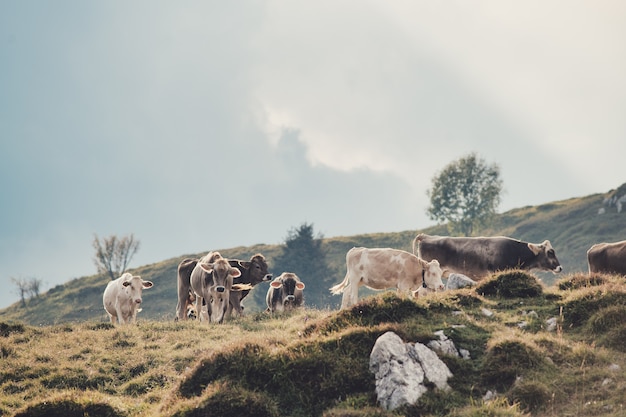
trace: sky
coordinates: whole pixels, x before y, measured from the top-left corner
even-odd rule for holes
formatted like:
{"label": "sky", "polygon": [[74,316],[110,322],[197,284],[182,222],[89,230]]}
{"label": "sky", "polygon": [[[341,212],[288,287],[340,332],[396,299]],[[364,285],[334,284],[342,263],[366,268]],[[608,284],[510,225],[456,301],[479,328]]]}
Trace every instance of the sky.
{"label": "sky", "polygon": [[11,278],[41,279],[44,291],[72,279],[95,274],[93,236],[133,235],[142,243],[130,266],[136,267],[179,256],[239,246],[283,243],[289,231],[306,222],[325,237],[415,230],[436,224],[425,215],[432,179],[450,163],[473,152],[490,164],[498,164],[504,187],[499,211],[606,192],[626,182],[623,168],[626,139],[626,1],[533,0],[518,2],[497,0],[453,1],[284,0],[200,1],[0,1],[0,309],[20,300]]}

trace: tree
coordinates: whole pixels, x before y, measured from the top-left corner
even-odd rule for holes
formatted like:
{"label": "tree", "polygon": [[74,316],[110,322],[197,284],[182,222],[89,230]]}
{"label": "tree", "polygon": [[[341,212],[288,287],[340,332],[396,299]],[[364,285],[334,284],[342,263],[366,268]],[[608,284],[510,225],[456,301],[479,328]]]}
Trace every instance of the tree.
{"label": "tree", "polygon": [[21,304],[25,307],[26,305],[26,299],[29,298],[35,297],[35,298],[39,297],[40,289],[42,284],[42,280],[37,278],[17,278],[11,277],[11,281],[16,285],[17,289],[17,293],[20,297]]}
{"label": "tree", "polygon": [[94,258],[94,262],[97,268],[98,273],[107,274],[112,281],[122,275],[126,270],[132,258],[139,248],[140,242],[134,238],[133,234],[119,238],[115,235],[100,239],[97,235],[94,235],[93,246],[96,252]]}
{"label": "tree", "polygon": [[[273,260],[272,271],[275,278],[283,272],[293,272],[307,285],[304,291],[305,304],[322,308],[332,303],[328,289],[333,283],[328,281],[334,279],[329,272],[325,253],[322,247],[323,235],[318,233],[315,237],[313,224],[302,223],[299,227],[290,229],[285,240],[282,253]],[[264,294],[259,294],[258,297],[263,297],[262,305],[265,305]],[[259,302],[262,300],[255,299]]]}
{"label": "tree", "polygon": [[430,205],[427,209],[427,213],[431,219],[441,222],[448,221],[448,229],[450,233],[470,236],[481,227],[486,226],[498,207],[502,190],[502,182],[500,178],[500,169],[496,164],[488,165],[484,159],[478,157],[474,152],[448,165],[437,175],[432,180],[432,188],[428,190],[427,194],[430,198]]}

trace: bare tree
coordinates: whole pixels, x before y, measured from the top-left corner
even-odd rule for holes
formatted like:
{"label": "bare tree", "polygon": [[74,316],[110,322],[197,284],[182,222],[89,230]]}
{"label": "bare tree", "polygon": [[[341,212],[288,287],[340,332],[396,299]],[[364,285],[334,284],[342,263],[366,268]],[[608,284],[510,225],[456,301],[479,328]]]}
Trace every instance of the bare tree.
{"label": "bare tree", "polygon": [[40,294],[41,284],[42,286],[42,280],[34,277],[27,280],[28,284],[28,293],[32,299],[32,297],[38,298]]}
{"label": "bare tree", "polygon": [[29,292],[29,284],[27,279],[23,278],[19,278],[11,277],[11,281],[17,286],[17,292],[20,297],[21,303],[24,308],[26,305],[26,298]]}
{"label": "bare tree", "polygon": [[126,270],[132,258],[139,248],[140,242],[134,238],[133,234],[119,238],[115,235],[100,239],[96,234],[94,236],[93,246],[96,252],[94,260],[98,273],[108,274],[112,281],[122,275]]}

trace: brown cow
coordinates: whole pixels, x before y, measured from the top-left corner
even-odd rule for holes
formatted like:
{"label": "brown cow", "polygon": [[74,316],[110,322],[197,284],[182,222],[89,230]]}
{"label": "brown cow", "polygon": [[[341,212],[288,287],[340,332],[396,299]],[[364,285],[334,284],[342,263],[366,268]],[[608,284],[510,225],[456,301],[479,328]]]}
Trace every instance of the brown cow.
{"label": "brown cow", "polygon": [[276,312],[289,311],[302,306],[304,301],[303,292],[305,285],[296,274],[288,272],[284,272],[272,281],[266,295],[266,301],[269,311],[273,313]]}
{"label": "brown cow", "polygon": [[605,273],[626,275],[626,240],[612,243],[602,243],[594,244],[587,252],[587,256],[589,269],[589,273]]}
{"label": "brown cow", "polygon": [[442,272],[437,261],[427,262],[410,253],[401,250],[386,248],[377,248],[371,249],[360,247],[350,249],[346,256],[347,274],[342,282],[330,288],[332,294],[343,293],[341,309],[346,308],[356,303],[358,299],[358,288],[363,285],[373,289],[381,290],[394,287],[401,291],[417,292],[421,288],[426,288],[436,291],[445,289],[441,280]]}
{"label": "brown cow", "polygon": [[216,258],[211,252],[196,264],[191,274],[190,283],[192,289],[196,296],[196,311],[201,321],[204,316],[203,304],[206,304],[208,320],[210,322],[222,323],[228,307],[230,299],[230,295],[233,279],[240,276],[239,270],[231,266],[227,260],[220,257]]}
{"label": "brown cow", "polygon": [[[248,261],[243,261],[235,259],[229,259],[228,261],[231,266],[238,269],[241,275],[233,279],[233,287],[231,287],[229,304],[226,316],[227,317],[234,313],[240,315],[244,309],[241,305],[242,300],[247,296],[251,288],[258,284],[272,279],[272,274],[268,273],[268,267],[265,259],[262,254],[256,254]],[[191,275],[199,260],[187,258],[182,261],[178,267],[178,301],[176,311],[176,320],[183,320],[187,318],[188,293],[190,289],[190,281]],[[222,257],[219,252],[215,251],[209,253],[210,257],[207,261],[211,262]]]}
{"label": "brown cow", "polygon": [[526,270],[537,269],[551,271],[555,273],[561,272],[562,268],[548,239],[540,244],[529,243],[507,237],[463,237],[431,236],[424,234],[420,234],[413,240],[413,253],[417,245],[417,256],[425,260],[438,260],[442,268],[447,272],[454,272],[466,275],[474,280],[480,280],[492,272],[510,269],[521,269]]}

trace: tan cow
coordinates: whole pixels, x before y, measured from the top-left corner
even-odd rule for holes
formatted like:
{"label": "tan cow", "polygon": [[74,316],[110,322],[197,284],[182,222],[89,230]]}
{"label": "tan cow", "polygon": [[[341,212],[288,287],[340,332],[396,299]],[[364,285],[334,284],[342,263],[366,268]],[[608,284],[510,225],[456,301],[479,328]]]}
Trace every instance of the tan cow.
{"label": "tan cow", "polygon": [[589,269],[589,273],[605,273],[626,275],[626,240],[612,243],[601,243],[593,245],[587,252],[587,256]]}
{"label": "tan cow", "polygon": [[138,276],[134,276],[127,272],[115,280],[109,282],[103,294],[103,305],[113,325],[117,320],[121,324],[132,323],[136,323],[136,315],[142,302],[142,290],[150,288],[154,285],[151,281],[144,281]]}
{"label": "tan cow", "polygon": [[391,288],[396,288],[400,291],[416,293],[421,287],[436,291],[443,290],[442,271],[437,260],[427,262],[408,252],[389,248],[367,248],[360,247],[350,249],[347,253],[346,258],[347,274],[342,282],[330,288],[331,294],[343,294],[341,309],[346,308],[358,302],[358,288],[363,285],[376,290]]}

